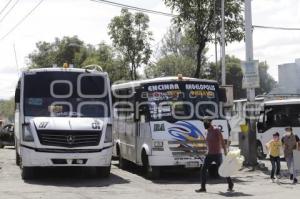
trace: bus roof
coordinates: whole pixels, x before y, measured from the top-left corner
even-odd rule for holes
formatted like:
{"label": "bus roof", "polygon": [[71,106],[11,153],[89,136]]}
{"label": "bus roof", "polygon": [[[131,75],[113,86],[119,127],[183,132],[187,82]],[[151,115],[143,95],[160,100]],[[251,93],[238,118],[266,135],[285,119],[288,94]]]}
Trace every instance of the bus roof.
{"label": "bus roof", "polygon": [[102,72],[100,71],[87,69],[77,68],[64,68],[58,67],[56,68],[41,68],[25,70],[24,72],[26,73],[27,72],[80,72],[78,73],[90,72],[97,73],[106,74],[106,72]]}
{"label": "bus roof", "polygon": [[204,79],[200,79],[188,77],[182,77],[182,80],[179,80],[177,76],[170,76],[168,77],[162,77],[150,79],[140,80],[132,81],[124,83],[116,84],[115,83],[112,87],[112,89],[125,88],[130,87],[134,87],[139,86],[143,84],[152,83],[166,82],[173,81],[194,81],[206,83],[217,83],[217,81]]}
{"label": "bus roof", "polygon": [[286,99],[284,100],[273,100],[265,102],[263,103],[267,106],[274,106],[287,105],[300,104],[300,99]]}

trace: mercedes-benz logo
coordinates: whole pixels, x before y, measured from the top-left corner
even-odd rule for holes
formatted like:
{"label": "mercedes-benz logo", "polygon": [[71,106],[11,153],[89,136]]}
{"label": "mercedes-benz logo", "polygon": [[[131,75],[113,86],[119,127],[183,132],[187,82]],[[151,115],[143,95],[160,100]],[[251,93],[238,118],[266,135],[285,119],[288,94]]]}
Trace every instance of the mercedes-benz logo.
{"label": "mercedes-benz logo", "polygon": [[74,144],[75,140],[75,137],[71,135],[67,136],[67,143],[70,145]]}

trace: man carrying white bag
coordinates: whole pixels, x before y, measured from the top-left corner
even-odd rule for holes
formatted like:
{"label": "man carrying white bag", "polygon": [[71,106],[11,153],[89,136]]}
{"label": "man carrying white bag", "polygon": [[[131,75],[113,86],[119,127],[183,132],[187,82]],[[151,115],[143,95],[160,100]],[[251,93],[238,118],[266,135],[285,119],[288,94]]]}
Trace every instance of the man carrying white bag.
{"label": "man carrying white bag", "polygon": [[[232,155],[227,158],[225,158],[225,168],[224,167],[224,163],[221,165],[223,157],[222,152],[222,148],[224,151],[225,155],[227,155],[227,148],[222,134],[219,129],[214,127],[211,123],[211,120],[206,119],[204,122],[205,129],[207,129],[206,144],[207,142],[208,153],[204,161],[204,164],[202,168],[201,175],[201,180],[202,180],[200,189],[196,190],[196,192],[206,192],[206,177],[208,168],[213,162],[217,164],[219,167],[219,165],[223,166],[220,173],[223,175],[220,175],[226,178],[228,185],[228,191],[233,191],[234,184],[233,183],[231,178],[230,177],[232,172],[227,172],[227,164],[230,163],[230,164],[235,162],[235,160]],[[225,171],[226,170],[227,173],[223,172],[223,170]],[[237,168],[236,166],[233,168]]]}

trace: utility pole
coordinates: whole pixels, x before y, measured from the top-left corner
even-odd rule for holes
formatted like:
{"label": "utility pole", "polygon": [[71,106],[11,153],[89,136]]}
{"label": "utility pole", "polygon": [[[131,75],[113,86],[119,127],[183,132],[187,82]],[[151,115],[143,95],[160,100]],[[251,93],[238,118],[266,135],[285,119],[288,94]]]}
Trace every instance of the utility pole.
{"label": "utility pole", "polygon": [[[247,116],[249,117],[248,121],[249,131],[246,137],[246,141],[247,149],[245,156],[246,160],[246,164],[250,166],[256,166],[257,164],[257,153],[256,126],[256,122],[254,116],[255,91],[255,88],[248,88],[247,91],[247,100],[248,104],[247,109]],[[246,56],[246,62],[253,62],[253,34],[252,19],[252,15],[251,0],[245,0],[245,34]]]}
{"label": "utility pole", "polygon": [[225,0],[221,0],[221,15],[222,19],[221,32],[221,37],[222,53],[222,65],[221,69],[222,79],[222,86],[225,86],[226,84],[226,74],[225,57]]}

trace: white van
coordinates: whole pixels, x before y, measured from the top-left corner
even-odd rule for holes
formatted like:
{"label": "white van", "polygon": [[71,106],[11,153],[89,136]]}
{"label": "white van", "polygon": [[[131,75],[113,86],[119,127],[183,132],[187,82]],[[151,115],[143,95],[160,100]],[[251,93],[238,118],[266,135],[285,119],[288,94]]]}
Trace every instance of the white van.
{"label": "white van", "polygon": [[34,69],[23,72],[16,89],[15,98],[16,110],[15,108],[16,162],[21,167],[23,179],[31,178],[35,173],[34,167],[96,167],[98,174],[102,176],[108,177],[110,173],[112,150],[112,119],[110,83],[107,73],[92,70],[68,68],[45,68],[43,69]]}
{"label": "white van", "polygon": [[267,101],[263,103],[263,108],[260,114],[259,119],[257,123],[257,145],[258,145],[257,149],[258,157],[263,158],[267,155],[267,150],[265,146],[267,142],[271,140],[274,133],[278,132],[281,138],[283,136],[287,127],[292,127],[294,133],[300,137],[300,99],[286,99],[282,100],[275,100]]}

